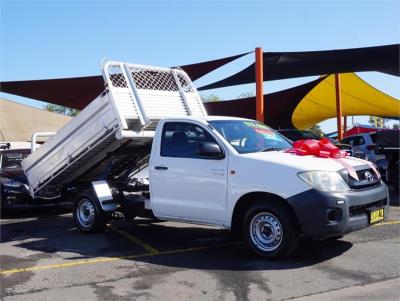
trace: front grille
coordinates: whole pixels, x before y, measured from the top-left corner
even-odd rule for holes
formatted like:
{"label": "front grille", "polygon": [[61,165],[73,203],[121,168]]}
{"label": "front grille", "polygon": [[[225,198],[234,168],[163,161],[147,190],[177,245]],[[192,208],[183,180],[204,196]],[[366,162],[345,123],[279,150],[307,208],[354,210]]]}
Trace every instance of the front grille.
{"label": "front grille", "polygon": [[387,202],[386,198],[375,202],[374,202],[366,204],[354,206],[349,207],[349,215],[350,217],[353,216],[367,213],[367,212],[376,208],[379,208],[384,206]]}
{"label": "front grille", "polygon": [[357,176],[358,176],[358,180],[353,178],[346,173],[346,176],[344,177],[350,188],[356,190],[370,188],[378,186],[380,186],[381,182],[379,176],[377,175],[376,174],[372,168],[364,168],[362,169],[356,170]]}

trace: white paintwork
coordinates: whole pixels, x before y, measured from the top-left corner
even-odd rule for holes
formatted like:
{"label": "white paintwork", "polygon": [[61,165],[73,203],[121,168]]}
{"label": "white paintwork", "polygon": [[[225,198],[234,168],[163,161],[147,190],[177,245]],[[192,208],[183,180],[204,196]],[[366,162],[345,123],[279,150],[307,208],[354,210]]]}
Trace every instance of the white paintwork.
{"label": "white paintwork", "polygon": [[[275,194],[285,199],[310,189],[309,185],[298,178],[297,173],[301,171],[318,170],[339,171],[345,167],[333,159],[319,158],[312,156],[300,156],[279,151],[240,154],[214,130],[207,127],[207,120],[232,120],[241,118],[211,116],[203,117],[190,117],[182,118],[166,118],[159,123],[153,143],[150,165],[151,206],[155,216],[166,219],[181,220],[218,225],[230,228],[233,211],[236,203],[243,195],[253,192],[266,192]],[[162,127],[165,122],[190,122],[201,126],[217,139],[218,144],[224,149],[226,156],[224,160],[194,159],[160,157],[160,148]],[[353,166],[366,164],[361,160],[341,159]],[[154,166],[167,166],[169,170],[155,170]],[[230,171],[235,171],[235,175],[231,175]]]}
{"label": "white paintwork", "polygon": [[[228,165],[228,156],[221,160],[199,159],[164,157],[160,156],[160,147],[158,142],[153,148],[150,163],[151,206],[156,216],[178,220],[183,220],[203,222],[207,222],[212,221],[217,224],[225,224],[226,216],[227,171]],[[161,141],[162,126],[165,122],[164,120],[158,128],[156,141]],[[168,167],[168,170],[156,170],[155,166],[163,166]],[[203,124],[192,120],[191,122],[201,126],[206,130]],[[176,119],[173,121],[182,121],[187,122],[187,119]],[[224,144],[219,144],[224,148]],[[215,134],[211,133],[215,138]]]}
{"label": "white paintwork", "polygon": [[31,138],[31,153],[34,153],[36,149],[37,142],[37,138],[40,137],[50,137],[54,135],[56,133],[54,132],[37,132],[33,134]]}

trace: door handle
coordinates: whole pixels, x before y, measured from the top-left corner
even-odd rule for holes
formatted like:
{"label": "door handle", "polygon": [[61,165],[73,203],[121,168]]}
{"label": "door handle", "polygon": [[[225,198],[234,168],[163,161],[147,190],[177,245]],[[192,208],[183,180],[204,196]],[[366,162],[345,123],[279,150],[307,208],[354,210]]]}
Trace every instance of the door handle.
{"label": "door handle", "polygon": [[155,166],[155,169],[158,170],[168,170],[168,167],[164,166]]}

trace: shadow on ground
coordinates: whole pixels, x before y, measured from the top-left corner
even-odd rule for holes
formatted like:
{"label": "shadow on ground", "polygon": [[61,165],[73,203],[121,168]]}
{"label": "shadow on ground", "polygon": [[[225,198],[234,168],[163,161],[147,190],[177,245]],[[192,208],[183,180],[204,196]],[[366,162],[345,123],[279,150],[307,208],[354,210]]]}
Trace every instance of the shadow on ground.
{"label": "shadow on ground", "polygon": [[13,209],[2,209],[0,213],[1,219],[15,219],[28,218],[39,217],[37,218],[44,217],[49,217],[67,213],[72,212],[72,204],[70,205],[52,205],[40,207],[41,206],[30,208],[32,207],[25,207]]}
{"label": "shadow on ground", "polygon": [[[139,256],[133,260],[169,267],[178,268],[237,271],[242,270],[261,270],[294,269],[319,263],[341,255],[352,247],[351,243],[344,240],[315,242],[305,241],[301,243],[297,252],[291,259],[280,261],[265,260],[255,256],[245,244],[231,245],[229,232],[221,230],[187,225],[181,226],[175,223],[157,222],[146,220],[138,220],[133,223],[115,222],[114,226],[147,243],[161,252],[173,251],[169,254],[161,254],[153,256]],[[66,214],[62,211],[55,216],[53,211],[48,211],[49,215],[43,214],[34,219],[16,220],[1,225],[1,243],[12,243],[14,247],[40,252],[30,261],[19,260],[18,256],[0,256],[3,269],[28,267],[34,265],[38,260],[61,254],[64,261],[87,258],[137,255],[147,253],[144,248],[109,230],[102,234],[90,235],[81,234],[75,227],[71,214]],[[201,250],[190,251],[186,249],[205,247]],[[230,246],[218,247],[226,243]]]}
{"label": "shadow on ground", "polygon": [[[239,245],[232,245],[229,232],[208,227],[200,227],[184,224],[141,219],[130,223],[119,221],[113,222],[113,226],[146,243],[162,253],[156,256],[139,256],[133,260],[169,267],[195,269],[224,270],[253,270],[294,269],[317,264],[339,256],[347,251],[352,247],[352,243],[345,238],[341,240],[313,241],[302,241],[296,253],[292,258],[282,261],[263,260],[253,254],[244,243]],[[88,258],[138,255],[147,253],[145,248],[110,230],[100,234],[84,235],[77,230],[72,218],[70,206],[59,207],[39,208],[2,212],[2,223],[0,229],[0,243],[11,243],[14,247],[21,248],[23,254],[25,250],[37,251],[36,255],[26,258],[17,254],[0,255],[2,269],[33,266],[39,259],[62,255],[64,261]],[[399,194],[391,189],[390,204],[396,206],[400,205]],[[353,242],[355,234],[347,237]],[[203,250],[186,251],[193,248]],[[218,247],[226,244],[230,246]],[[171,254],[162,254],[169,251]]]}

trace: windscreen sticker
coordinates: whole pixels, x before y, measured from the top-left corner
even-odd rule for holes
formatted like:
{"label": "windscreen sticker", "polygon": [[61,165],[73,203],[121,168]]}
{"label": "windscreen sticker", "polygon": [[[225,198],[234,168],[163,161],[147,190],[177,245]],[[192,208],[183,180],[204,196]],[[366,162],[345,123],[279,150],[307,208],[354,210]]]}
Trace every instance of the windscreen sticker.
{"label": "windscreen sticker", "polygon": [[269,128],[267,126],[260,123],[253,122],[249,121],[245,121],[244,124],[250,127],[255,128],[262,129],[266,129],[268,130]]}
{"label": "windscreen sticker", "polygon": [[258,133],[261,134],[263,137],[267,139],[281,141],[282,139],[275,133],[271,130],[267,129],[263,129],[255,128],[257,129],[253,129]]}
{"label": "windscreen sticker", "polygon": [[266,139],[274,140],[278,141],[282,141],[282,138],[272,130],[265,125],[255,122],[244,122],[244,124],[252,128],[253,130],[259,134],[260,134]]}

